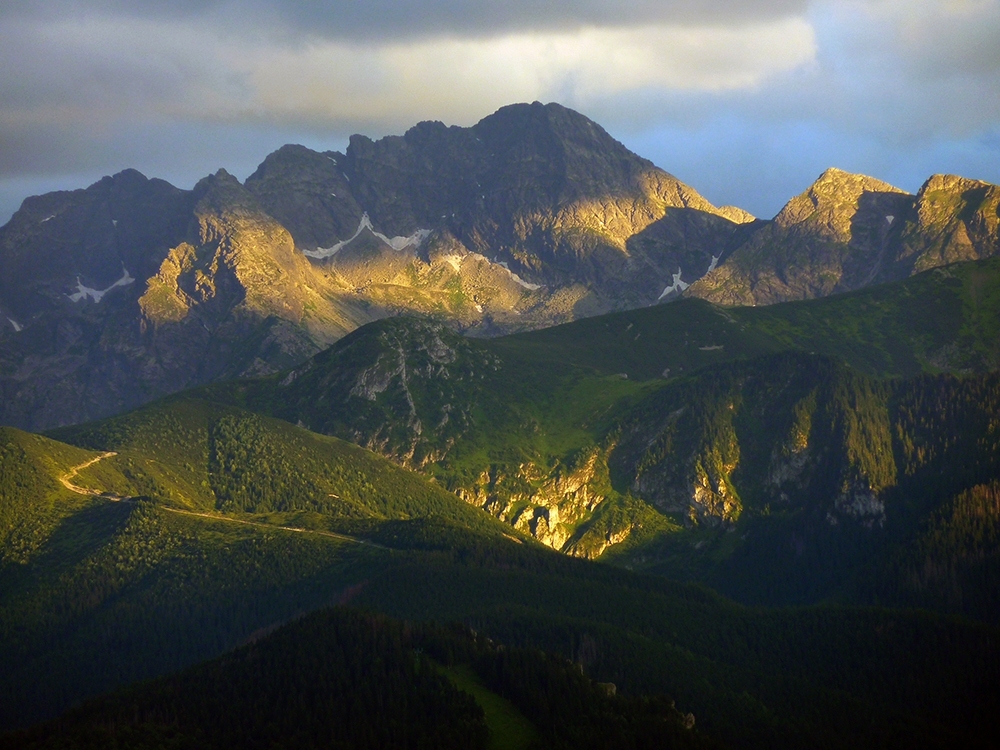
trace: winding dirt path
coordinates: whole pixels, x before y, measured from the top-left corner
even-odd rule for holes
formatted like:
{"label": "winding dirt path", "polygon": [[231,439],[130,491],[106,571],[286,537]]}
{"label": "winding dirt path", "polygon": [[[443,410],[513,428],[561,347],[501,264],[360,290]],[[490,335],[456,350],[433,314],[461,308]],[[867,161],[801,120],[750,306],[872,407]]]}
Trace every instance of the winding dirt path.
{"label": "winding dirt path", "polygon": [[270,530],[281,530],[298,533],[305,533],[318,535],[369,546],[381,549],[389,549],[383,546],[363,539],[328,531],[275,525],[266,523],[243,520],[216,514],[182,510],[168,507],[159,506],[165,511],[178,514],[257,527]]}
{"label": "winding dirt path", "polygon": [[[272,530],[280,530],[297,533],[305,533],[318,535],[369,546],[381,549],[389,549],[381,545],[359,538],[327,531],[284,526],[243,520],[216,514],[182,510],[160,505],[160,509],[171,513],[251,526]],[[109,451],[71,468],[67,473],[58,477],[59,481],[68,489],[75,493],[87,496],[100,497],[114,502],[131,501],[132,497],[122,496],[112,493],[78,486],[71,481],[79,472],[105,459],[118,455],[113,451]]]}
{"label": "winding dirt path", "polygon": [[108,451],[96,457],[71,468],[67,473],[59,477],[59,480],[66,488],[75,493],[90,496],[107,496],[106,493],[88,488],[81,487],[72,483],[71,480],[81,471],[104,459],[117,455],[115,451]]}

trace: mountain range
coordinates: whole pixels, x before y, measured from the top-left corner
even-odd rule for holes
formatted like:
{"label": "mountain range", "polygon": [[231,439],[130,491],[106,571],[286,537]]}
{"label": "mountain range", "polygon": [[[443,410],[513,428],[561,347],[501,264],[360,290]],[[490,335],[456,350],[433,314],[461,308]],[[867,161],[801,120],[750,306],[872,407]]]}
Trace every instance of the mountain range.
{"label": "mountain range", "polygon": [[244,184],[221,169],[187,192],[129,169],[81,190],[31,197],[0,231],[0,422],[33,430],[107,416],[177,390],[220,379],[267,374],[300,363],[366,322],[405,313],[429,315],[470,336],[494,336],[695,295],[721,305],[750,305],[819,297],[896,279],[950,262],[994,256],[998,251],[998,187],[956,177],[932,176],[915,197],[876,180],[830,169],[770,221],[757,220],[737,207],[715,207],[687,185],[628,150],[590,120],[555,103],[507,106],[468,129],[427,122],[377,141],[354,135],[344,154],[288,145],[269,155]]}
{"label": "mountain range", "polygon": [[283,146],[242,183],[221,170],[187,192],[127,170],[83,190],[28,198],[0,236],[0,466],[0,748],[328,746],[379,747],[992,747],[1000,701],[1000,326],[999,187],[936,175],[914,197],[871,178],[829,170],[769,222],[713,205],[570,109],[538,104],[508,106],[469,129],[424,122],[397,138],[353,138],[345,154]]}

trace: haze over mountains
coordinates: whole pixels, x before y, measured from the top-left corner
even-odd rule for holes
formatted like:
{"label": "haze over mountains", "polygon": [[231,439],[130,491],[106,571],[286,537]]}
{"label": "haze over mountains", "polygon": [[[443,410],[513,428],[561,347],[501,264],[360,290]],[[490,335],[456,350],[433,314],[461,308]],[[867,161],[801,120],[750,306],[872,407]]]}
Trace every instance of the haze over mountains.
{"label": "haze over mountains", "polygon": [[407,312],[432,315],[469,334],[487,337],[695,295],[720,304],[760,304],[817,297],[899,278],[945,263],[997,254],[997,187],[958,178],[935,176],[913,197],[870,178],[830,170],[768,223],[736,208],[713,206],[698,193],[613,140],[600,126],[558,104],[507,106],[469,129],[422,122],[403,135],[374,141],[355,135],[345,154],[287,146],[268,156],[244,185],[222,170],[186,192],[128,170],[82,190],[30,198],[0,232],[0,378],[4,422],[35,430],[111,414],[179,389],[222,378],[267,374],[298,363],[367,321]]}

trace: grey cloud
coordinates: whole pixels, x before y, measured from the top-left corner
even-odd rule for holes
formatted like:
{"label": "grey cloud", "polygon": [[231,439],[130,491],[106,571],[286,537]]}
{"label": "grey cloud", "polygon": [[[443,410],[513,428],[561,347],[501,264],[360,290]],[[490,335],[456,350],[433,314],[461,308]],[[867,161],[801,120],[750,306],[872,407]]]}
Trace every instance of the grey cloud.
{"label": "grey cloud", "polygon": [[960,75],[1000,74],[1000,3],[993,3],[989,12],[973,15],[956,15],[928,18],[903,34],[898,41],[902,54],[910,63],[916,73],[925,77],[936,78]]}
{"label": "grey cloud", "polygon": [[[623,141],[720,203],[733,202],[767,217],[829,165],[869,173],[912,191],[932,171],[955,171],[995,182],[1000,177],[1000,14],[994,1],[979,15],[935,17],[939,3],[859,2],[787,0],[759,3],[742,0],[718,3],[588,0],[572,3],[426,3],[377,0],[367,3],[235,3],[218,0],[31,2],[0,2],[0,204],[30,185],[77,187],[128,166],[186,187],[219,166],[245,177],[268,152],[285,142],[302,142],[313,147],[340,148],[351,131],[376,136],[402,131],[416,120],[412,104],[387,102],[384,109],[351,113],[350,100],[342,111],[252,108],[253,90],[227,56],[239,49],[290,79],[272,56],[310,36],[356,41],[344,54],[355,55],[370,40],[482,36],[506,31],[665,22],[731,26],[803,13],[816,29],[820,56],[815,65],[770,78],[750,89],[709,93],[656,87],[574,99],[576,89],[570,85],[539,98],[557,99],[590,115]],[[434,103],[420,110],[420,116],[457,123],[455,112],[484,117],[467,93],[436,90]],[[336,70],[348,78],[344,91],[360,83],[348,67]],[[325,86],[326,67],[312,71]],[[859,19],[856,8],[869,9],[871,18]]]}
{"label": "grey cloud", "polygon": [[131,167],[148,176],[164,179],[179,187],[189,189],[201,178],[222,168],[242,179],[250,175],[268,153],[287,143],[300,143],[316,150],[344,150],[350,132],[329,129],[280,128],[250,124],[164,122],[160,123],[118,123],[102,132],[85,131],[67,124],[22,129],[13,134],[0,127],[0,225],[4,224],[27,196],[55,190],[83,188],[105,176]]}
{"label": "grey cloud", "polygon": [[609,0],[572,0],[568,2],[540,2],[536,0],[443,0],[434,3],[423,0],[371,0],[367,2],[315,0],[148,0],[139,4],[125,0],[17,0],[0,8],[0,19],[45,19],[100,15],[159,20],[217,19],[243,31],[251,27],[263,33],[288,33],[332,39],[364,41],[450,35],[479,37],[528,30],[546,31],[577,28],[588,25],[613,26],[667,23],[731,26],[753,21],[766,21],[805,13],[809,0],[716,0],[710,3],[697,0],[636,0],[626,3]]}

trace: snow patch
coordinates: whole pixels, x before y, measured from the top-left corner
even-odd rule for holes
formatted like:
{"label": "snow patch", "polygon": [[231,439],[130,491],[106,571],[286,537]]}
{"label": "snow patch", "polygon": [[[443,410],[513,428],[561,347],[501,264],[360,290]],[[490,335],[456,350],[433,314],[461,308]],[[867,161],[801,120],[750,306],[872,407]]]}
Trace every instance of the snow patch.
{"label": "snow patch", "polygon": [[340,241],[328,248],[318,248],[312,251],[304,249],[303,254],[307,256],[319,259],[323,259],[333,256],[353,241],[366,229],[383,242],[396,251],[400,251],[411,246],[420,246],[427,238],[431,234],[431,230],[421,229],[406,237],[398,236],[391,238],[375,230],[366,211],[362,216],[357,230],[349,239]]}
{"label": "snow patch", "polygon": [[891,215],[886,215],[885,218],[888,224],[892,224],[894,220],[895,216]]}
{"label": "snow patch", "polygon": [[55,215],[51,215],[41,220],[40,223],[44,223],[49,221],[54,218],[55,218]]}
{"label": "snow patch", "polygon": [[118,221],[114,219],[112,219],[112,223],[114,227],[117,227]]}
{"label": "snow patch", "polygon": [[722,350],[724,347],[724,345],[709,345],[703,346],[698,347],[700,351],[711,351]]}
{"label": "snow patch", "polygon": [[123,276],[103,290],[98,290],[85,286],[77,275],[77,292],[67,295],[71,301],[78,302],[90,296],[95,303],[99,303],[106,294],[116,287],[132,284],[135,280],[123,265]]}
{"label": "snow patch", "polygon": [[456,255],[449,255],[443,258],[444,262],[448,263],[457,272],[461,270],[463,260],[462,256]]}
{"label": "snow patch", "polygon": [[541,285],[527,282],[520,278],[516,273],[510,272],[511,278],[518,284],[524,288],[530,291],[535,291],[541,288]]}
{"label": "snow patch", "polygon": [[425,229],[420,229],[407,237],[397,236],[390,238],[386,237],[385,235],[373,230],[373,234],[393,249],[399,251],[411,246],[418,247],[428,238],[432,231]]}
{"label": "snow patch", "polygon": [[8,317],[7,319],[11,324],[15,332],[18,333],[23,330],[23,326],[22,326],[12,318]]}
{"label": "snow patch", "polygon": [[670,294],[675,292],[679,293],[691,286],[687,283],[683,282],[681,278],[682,274],[681,268],[679,267],[678,272],[673,275],[673,283],[665,287],[657,301],[661,300]]}
{"label": "snow patch", "polygon": [[721,256],[711,256],[711,262],[705,274],[713,272],[717,266],[719,260]]}
{"label": "snow patch", "polygon": [[503,261],[495,263],[504,269],[513,280],[524,288],[533,291],[540,289],[541,285],[529,283],[525,281],[517,274],[509,269],[508,263]]}

